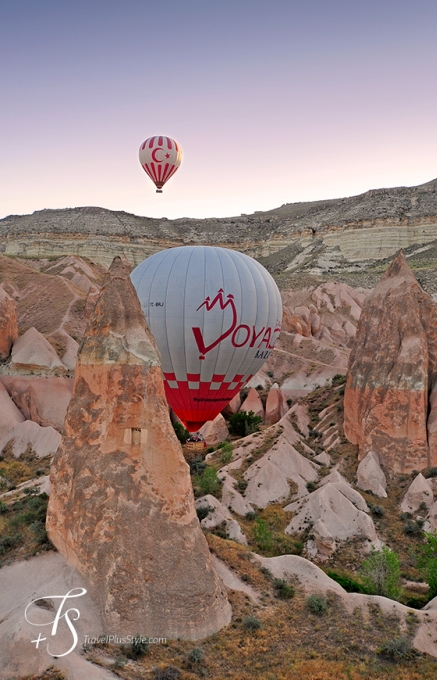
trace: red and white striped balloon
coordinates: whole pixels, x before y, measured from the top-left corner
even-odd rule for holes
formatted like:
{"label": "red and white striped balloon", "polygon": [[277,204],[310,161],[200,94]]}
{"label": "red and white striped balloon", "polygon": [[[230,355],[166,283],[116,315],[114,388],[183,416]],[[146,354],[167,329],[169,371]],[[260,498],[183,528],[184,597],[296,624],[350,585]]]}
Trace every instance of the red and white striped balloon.
{"label": "red and white striped balloon", "polygon": [[145,140],[141,145],[139,151],[139,159],[142,167],[157,187],[157,193],[162,193],[162,188],[171,176],[176,172],[180,165],[182,160],[182,150],[180,146],[174,139],[164,136],[154,136]]}

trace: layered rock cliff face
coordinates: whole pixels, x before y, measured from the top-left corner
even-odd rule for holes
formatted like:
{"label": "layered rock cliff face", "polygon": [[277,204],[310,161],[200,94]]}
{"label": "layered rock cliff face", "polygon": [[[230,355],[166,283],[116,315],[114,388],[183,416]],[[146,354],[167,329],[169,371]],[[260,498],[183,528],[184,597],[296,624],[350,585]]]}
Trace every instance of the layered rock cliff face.
{"label": "layered rock cliff face", "polygon": [[270,211],[219,219],[154,219],[96,207],[38,211],[31,215],[7,217],[0,221],[1,250],[6,254],[38,258],[72,253],[94,259],[99,262],[109,264],[115,255],[124,255],[137,264],[150,254],[169,247],[186,244],[214,244],[238,249],[257,257],[268,257],[278,254],[271,263],[274,269],[299,268],[309,260],[317,269],[332,270],[344,259],[351,262],[390,256],[398,249],[421,243],[428,243],[436,240],[437,210],[437,179],[420,186],[373,190],[348,198],[287,204]]}
{"label": "layered rock cliff face", "polygon": [[195,639],[207,636],[227,624],[231,614],[224,587],[214,570],[208,548],[196,515],[189,471],[170,421],[164,392],[158,351],[146,324],[137,296],[129,278],[129,268],[117,257],[111,268],[99,297],[80,348],[72,398],[66,417],[63,440],[51,470],[52,491],[48,510],[47,527],[50,538],[58,549],[86,578],[102,613],[106,631],[120,634],[146,630],[148,635]]}
{"label": "layered rock cliff face", "polygon": [[437,306],[421,288],[407,264],[403,254],[399,252],[375,289],[365,300],[357,331],[355,344],[350,357],[344,404],[345,414],[344,430],[349,440],[360,447],[360,461],[370,452],[376,452],[383,467],[398,473],[405,473],[437,465],[437,449],[436,404],[433,396],[437,387]]}

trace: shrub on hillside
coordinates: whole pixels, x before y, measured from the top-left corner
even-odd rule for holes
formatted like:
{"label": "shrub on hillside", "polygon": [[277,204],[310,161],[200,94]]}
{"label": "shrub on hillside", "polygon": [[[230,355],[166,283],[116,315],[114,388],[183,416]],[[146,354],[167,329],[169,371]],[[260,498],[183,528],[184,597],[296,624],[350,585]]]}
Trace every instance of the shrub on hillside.
{"label": "shrub on hillside", "polygon": [[133,639],[131,644],[130,655],[133,659],[137,659],[141,658],[148,652],[149,646],[149,641],[147,637],[136,634]]}
{"label": "shrub on hillside", "polygon": [[363,562],[361,574],[364,587],[369,594],[381,595],[395,600],[400,597],[402,590],[400,584],[400,569],[399,560],[397,554],[385,546],[380,550],[373,550],[369,557]]}
{"label": "shrub on hillside", "polygon": [[312,614],[321,616],[326,613],[328,606],[326,599],[322,596],[315,594],[311,594],[306,600],[306,606]]}
{"label": "shrub on hillside", "polygon": [[429,587],[429,597],[431,599],[437,596],[437,531],[432,533],[425,533],[425,544],[420,547],[420,555],[418,565]]}
{"label": "shrub on hillside", "polygon": [[329,570],[325,573],[340,585],[348,592],[353,593],[367,593],[362,583],[359,582],[348,576],[334,571]]}
{"label": "shrub on hillside", "polygon": [[229,429],[231,433],[237,436],[243,437],[259,430],[259,426],[262,422],[262,418],[260,416],[256,416],[253,411],[248,412],[242,411],[232,415],[229,419]]}
{"label": "shrub on hillside", "polygon": [[255,631],[261,629],[263,626],[262,621],[253,616],[248,616],[243,619],[243,626],[245,630],[251,631]]}
{"label": "shrub on hillside", "polygon": [[295,590],[293,586],[283,579],[274,579],[273,584],[275,591],[276,597],[280,599],[291,599],[295,594]]}
{"label": "shrub on hillside", "polygon": [[220,445],[221,451],[220,462],[224,465],[228,464],[232,459],[233,449],[233,445],[229,442],[224,442]]}
{"label": "shrub on hillside", "polygon": [[177,421],[173,423],[173,427],[176,435],[179,441],[183,444],[185,444],[190,436],[190,434],[182,424],[178,421]]}
{"label": "shrub on hillside", "polygon": [[378,651],[379,654],[392,661],[399,662],[410,658],[412,651],[412,646],[410,640],[404,636],[399,638],[394,638],[386,641]]}
{"label": "shrub on hillside", "polygon": [[200,476],[198,476],[197,481],[202,495],[206,495],[209,494],[214,495],[220,488],[220,481],[218,478],[216,469],[214,467],[208,466]]}
{"label": "shrub on hillside", "polygon": [[260,550],[265,551],[271,551],[273,544],[273,536],[272,532],[269,527],[268,523],[264,520],[259,518],[255,520],[253,528],[253,536]]}

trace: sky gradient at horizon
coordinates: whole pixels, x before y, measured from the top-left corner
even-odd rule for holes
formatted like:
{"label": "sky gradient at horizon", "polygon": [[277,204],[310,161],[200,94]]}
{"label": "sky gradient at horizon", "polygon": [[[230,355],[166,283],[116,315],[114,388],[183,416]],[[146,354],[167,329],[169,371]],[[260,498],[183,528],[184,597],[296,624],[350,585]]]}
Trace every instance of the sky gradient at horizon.
{"label": "sky gradient at horizon", "polygon": [[[284,203],[348,196],[377,187],[419,184],[437,178],[437,146],[436,123],[437,3],[433,0],[369,0],[364,4],[341,0],[310,0],[305,3],[289,0],[163,0],[159,3],[142,0],[65,0],[0,0],[0,93],[0,217],[37,210],[92,205],[156,217],[218,217],[274,208]],[[138,163],[138,147],[149,135],[172,135],[185,151],[182,166],[159,194]]]}

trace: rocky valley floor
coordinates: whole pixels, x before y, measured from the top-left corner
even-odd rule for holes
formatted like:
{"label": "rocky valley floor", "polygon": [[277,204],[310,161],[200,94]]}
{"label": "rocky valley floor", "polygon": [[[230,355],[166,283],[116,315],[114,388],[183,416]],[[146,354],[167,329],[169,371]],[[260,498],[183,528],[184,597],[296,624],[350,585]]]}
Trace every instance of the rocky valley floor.
{"label": "rocky valley floor", "polygon": [[[81,645],[65,660],[52,660],[55,668],[37,676],[28,665],[28,641],[34,632],[21,624],[22,612],[31,597],[76,583],[74,573],[46,538],[45,516],[50,489],[48,475],[52,458],[59,445],[64,419],[71,396],[77,350],[105,274],[105,267],[76,256],[30,261],[0,256],[0,304],[2,311],[0,385],[0,591],[7,594],[0,608],[0,633],[10,670],[3,677],[43,679],[149,678],[153,680],[236,679],[288,680],[369,679],[430,680],[437,677],[437,602],[431,598],[419,560],[426,533],[437,529],[437,469],[431,466],[395,472],[382,443],[378,451],[364,451],[358,427],[354,444],[345,435],[345,380],[365,303],[389,263],[382,261],[348,272],[345,265],[327,275],[326,251],[304,253],[295,265],[272,259],[264,261],[279,279],[284,307],[283,329],[277,348],[261,372],[254,377],[223,416],[205,426],[206,449],[183,448],[190,467],[198,517],[212,554],[216,571],[225,583],[233,611],[230,625],[211,636],[195,642],[172,640],[140,650],[106,644]],[[399,556],[401,589],[394,600],[367,593],[363,565],[373,551],[386,546]],[[406,250],[406,260],[433,299],[434,243]],[[425,375],[421,361],[401,349],[413,346],[402,339],[404,320],[392,318],[386,326],[400,332],[401,342],[393,342],[393,366],[404,375]],[[231,415],[250,410],[260,417],[261,428],[242,437],[229,432]],[[421,340],[431,366],[434,362],[433,338],[425,320]],[[97,616],[92,606],[83,612],[84,630],[93,630]],[[425,402],[419,440],[431,425]],[[361,397],[358,422],[367,418]],[[44,618],[51,605],[49,601],[39,614]],[[153,631],[135,630],[131,634],[150,635]],[[377,424],[388,428],[386,416]],[[407,292],[415,291],[413,280]]]}

